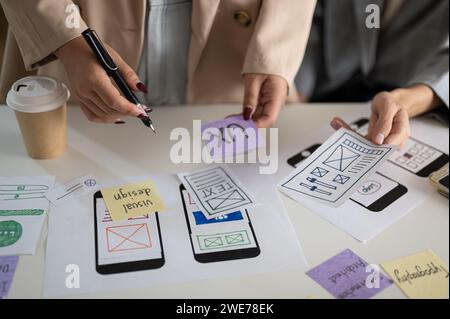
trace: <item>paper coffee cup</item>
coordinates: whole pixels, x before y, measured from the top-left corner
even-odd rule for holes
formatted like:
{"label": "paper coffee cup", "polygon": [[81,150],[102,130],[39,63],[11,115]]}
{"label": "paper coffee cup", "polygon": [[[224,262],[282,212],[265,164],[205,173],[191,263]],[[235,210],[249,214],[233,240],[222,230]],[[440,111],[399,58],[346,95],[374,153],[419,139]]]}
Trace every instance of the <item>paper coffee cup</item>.
{"label": "paper coffee cup", "polygon": [[54,78],[41,76],[31,76],[22,79],[14,83],[7,96],[7,105],[15,112],[27,151],[30,157],[36,159],[51,159],[62,155],[66,147],[66,105],[70,95],[68,88],[58,80]]}

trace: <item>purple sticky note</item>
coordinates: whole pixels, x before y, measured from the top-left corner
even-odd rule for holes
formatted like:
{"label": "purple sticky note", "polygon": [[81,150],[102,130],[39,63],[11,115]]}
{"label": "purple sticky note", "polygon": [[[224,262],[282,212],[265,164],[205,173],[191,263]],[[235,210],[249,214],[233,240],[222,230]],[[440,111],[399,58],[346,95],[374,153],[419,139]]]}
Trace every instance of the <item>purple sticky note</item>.
{"label": "purple sticky note", "polygon": [[245,153],[259,148],[265,146],[265,140],[252,120],[248,121],[245,121],[242,116],[234,116],[229,118],[215,122],[203,125],[202,128],[202,136],[207,145],[209,153],[213,158],[230,156]]}
{"label": "purple sticky note", "polygon": [[373,269],[366,270],[368,263],[350,250],[346,250],[335,256],[306,273],[308,275],[337,299],[368,299],[392,285],[392,281],[381,273],[376,274]]}
{"label": "purple sticky note", "polygon": [[8,295],[10,288],[16,269],[19,258],[18,256],[0,256],[0,299],[6,299]]}

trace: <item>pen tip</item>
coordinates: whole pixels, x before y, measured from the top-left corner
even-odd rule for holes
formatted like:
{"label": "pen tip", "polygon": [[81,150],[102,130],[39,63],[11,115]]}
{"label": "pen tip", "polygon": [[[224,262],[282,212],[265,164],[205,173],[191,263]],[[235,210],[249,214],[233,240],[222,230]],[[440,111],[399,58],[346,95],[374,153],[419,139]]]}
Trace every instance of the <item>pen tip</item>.
{"label": "pen tip", "polygon": [[155,134],[156,134],[156,131],[153,125],[154,124],[150,124],[150,127]]}

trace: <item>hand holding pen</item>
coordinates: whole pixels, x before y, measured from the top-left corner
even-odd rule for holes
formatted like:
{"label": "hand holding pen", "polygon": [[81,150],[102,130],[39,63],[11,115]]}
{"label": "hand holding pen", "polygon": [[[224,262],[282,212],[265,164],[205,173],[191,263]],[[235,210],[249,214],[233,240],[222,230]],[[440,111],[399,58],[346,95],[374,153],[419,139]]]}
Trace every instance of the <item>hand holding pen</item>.
{"label": "hand holding pen", "polygon": [[[146,117],[149,109],[145,107],[139,107],[125,98],[113,83],[108,75],[98,61],[92,50],[82,37],[78,37],[66,44],[54,53],[61,61],[64,65],[68,77],[71,83],[72,92],[79,102],[82,111],[90,121],[98,123],[125,123],[121,120],[126,116],[137,117]],[[134,92],[139,91],[146,92],[145,86],[140,82],[138,77],[130,66],[126,64],[117,52],[105,44],[109,53],[121,72],[126,83]]]}

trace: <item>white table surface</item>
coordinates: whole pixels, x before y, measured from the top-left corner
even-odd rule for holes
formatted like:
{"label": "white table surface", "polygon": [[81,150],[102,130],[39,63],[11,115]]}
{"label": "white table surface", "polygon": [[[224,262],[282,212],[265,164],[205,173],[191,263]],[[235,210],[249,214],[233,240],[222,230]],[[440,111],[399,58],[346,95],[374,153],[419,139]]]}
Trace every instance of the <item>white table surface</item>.
{"label": "white table surface", "polygon": [[[60,159],[45,161],[35,161],[27,157],[13,112],[4,107],[0,107],[0,176],[34,175],[54,175],[60,183],[89,172],[109,179],[155,173],[172,173],[194,169],[193,166],[173,165],[169,159],[169,152],[173,142],[168,141],[171,128],[178,127],[192,128],[192,120],[213,121],[240,110],[239,106],[225,106],[169,107],[159,108],[153,115],[158,131],[157,135],[151,134],[138,120],[130,119],[125,126],[89,124],[77,107],[70,107],[68,117],[68,150]],[[345,249],[350,248],[370,263],[379,263],[405,256],[430,248],[449,265],[449,201],[436,193],[405,217],[373,240],[365,244],[360,243],[318,216],[289,199],[282,197],[310,266],[315,266]],[[312,296],[320,298],[332,297],[301,270],[256,275],[243,278],[208,280],[143,289],[134,289],[78,296],[84,298],[288,298],[305,298]],[[293,105],[285,108],[278,123],[281,152],[292,143],[297,143],[303,134],[309,134],[318,127],[325,125],[332,115],[367,112],[367,106],[358,104],[332,105],[318,105]],[[36,256],[21,256],[10,293],[9,298],[41,298],[42,294],[47,229],[45,225]],[[393,285],[375,298],[405,298],[400,290]],[[448,128],[444,137],[448,140]],[[279,162],[287,160],[281,157]]]}

